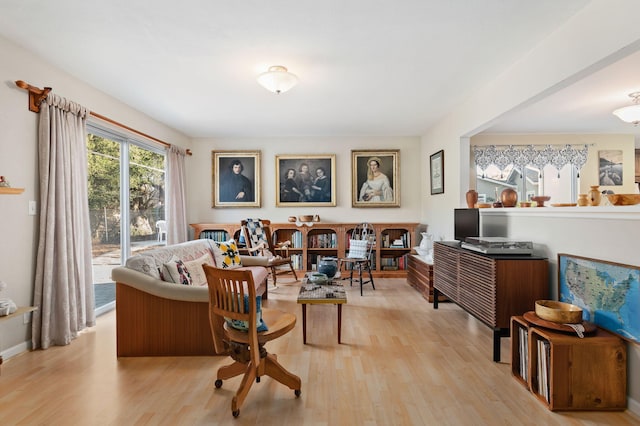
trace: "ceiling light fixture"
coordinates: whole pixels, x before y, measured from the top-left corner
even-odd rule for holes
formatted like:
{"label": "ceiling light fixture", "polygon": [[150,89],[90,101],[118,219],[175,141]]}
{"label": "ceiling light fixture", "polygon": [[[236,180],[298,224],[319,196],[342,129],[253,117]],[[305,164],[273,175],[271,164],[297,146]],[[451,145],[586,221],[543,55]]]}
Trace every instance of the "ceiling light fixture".
{"label": "ceiling light fixture", "polygon": [[277,65],[269,67],[268,71],[261,74],[257,77],[258,83],[268,90],[277,94],[286,92],[295,86],[298,82],[298,77],[288,71],[286,67]]}
{"label": "ceiling light fixture", "polygon": [[640,92],[634,92],[629,94],[629,95],[633,100],[634,105],[629,106],[617,109],[612,113],[623,121],[636,125],[640,124]]}

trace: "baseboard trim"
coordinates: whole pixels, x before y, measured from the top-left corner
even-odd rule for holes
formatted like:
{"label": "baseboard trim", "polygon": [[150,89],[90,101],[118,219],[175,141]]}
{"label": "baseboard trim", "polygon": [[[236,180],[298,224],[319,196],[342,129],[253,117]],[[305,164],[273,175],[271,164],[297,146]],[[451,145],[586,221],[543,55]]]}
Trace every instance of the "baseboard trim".
{"label": "baseboard trim", "polygon": [[627,398],[628,406],[628,410],[632,413],[640,417],[640,402],[637,401],[631,398]]}
{"label": "baseboard trim", "polygon": [[31,350],[32,345],[30,341],[26,341],[0,352],[0,356],[6,361],[15,356],[23,352]]}

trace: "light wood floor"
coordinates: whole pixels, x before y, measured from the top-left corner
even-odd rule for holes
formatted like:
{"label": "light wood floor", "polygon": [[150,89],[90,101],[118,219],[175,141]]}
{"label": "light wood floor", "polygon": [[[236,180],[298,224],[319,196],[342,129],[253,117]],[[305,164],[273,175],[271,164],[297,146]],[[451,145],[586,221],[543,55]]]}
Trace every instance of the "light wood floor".
{"label": "light wood floor", "polygon": [[98,326],[83,334],[70,345],[22,354],[4,362],[0,378],[0,425],[201,425],[210,424],[249,425],[612,425],[639,425],[640,419],[627,412],[550,412],[510,375],[509,338],[502,339],[502,363],[492,363],[490,330],[453,304],[441,304],[437,311],[401,279],[377,279],[375,292],[368,285],[362,298],[355,286],[348,292],[348,303],[343,310],[343,344],[337,345],[337,315],[335,305],[315,305],[308,308],[308,345],[302,343],[301,307],[296,304],[297,285],[283,282],[269,294],[268,306],[296,312],[299,320],[293,332],[269,344],[268,351],[278,354],[279,362],[302,378],[302,396],[296,400],[293,391],[265,377],[253,386],[237,420],[232,418],[230,405],[240,378],[226,381],[221,389],[214,390],[215,370],[229,361],[224,357],[115,358],[115,312],[98,317]]}

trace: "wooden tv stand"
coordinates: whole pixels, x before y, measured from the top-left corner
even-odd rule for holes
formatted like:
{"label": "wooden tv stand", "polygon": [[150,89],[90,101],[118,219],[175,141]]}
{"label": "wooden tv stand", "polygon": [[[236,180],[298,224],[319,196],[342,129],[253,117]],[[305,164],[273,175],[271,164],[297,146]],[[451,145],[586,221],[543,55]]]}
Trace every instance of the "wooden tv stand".
{"label": "wooden tv stand", "polygon": [[509,336],[510,328],[510,318],[534,309],[536,300],[549,298],[549,282],[548,261],[544,257],[521,255],[489,255],[461,248],[458,242],[435,242],[434,247],[434,294],[433,303],[434,309],[438,309],[438,298],[441,293],[486,325],[493,329],[493,361],[500,362],[500,338]]}

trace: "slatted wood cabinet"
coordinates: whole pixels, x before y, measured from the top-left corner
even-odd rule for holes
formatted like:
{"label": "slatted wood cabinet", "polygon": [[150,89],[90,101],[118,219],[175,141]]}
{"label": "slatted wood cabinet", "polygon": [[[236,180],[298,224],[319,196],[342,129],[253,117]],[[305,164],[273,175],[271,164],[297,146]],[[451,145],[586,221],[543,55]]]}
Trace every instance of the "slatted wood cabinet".
{"label": "slatted wood cabinet", "polygon": [[[551,410],[624,410],[627,405],[626,387],[627,381],[627,355],[626,346],[622,338],[599,328],[595,334],[580,338],[574,334],[558,332],[531,325],[521,316],[512,317],[511,333],[512,373],[514,377],[531,391],[535,397]],[[548,347],[548,355],[545,362],[540,358],[538,348],[541,342]],[[549,392],[543,391],[545,384]]]}
{"label": "slatted wood cabinet", "polygon": [[500,362],[500,337],[509,335],[511,317],[522,314],[533,309],[536,300],[548,298],[549,292],[548,262],[546,258],[535,256],[505,255],[488,255],[461,248],[458,242],[435,242],[434,247],[434,309],[438,309],[438,299],[440,292],[493,330],[493,360]]}

